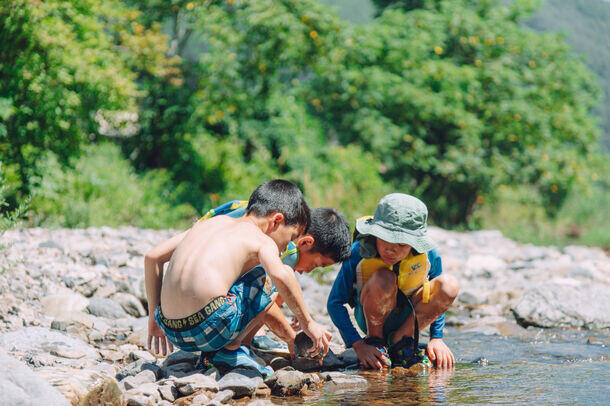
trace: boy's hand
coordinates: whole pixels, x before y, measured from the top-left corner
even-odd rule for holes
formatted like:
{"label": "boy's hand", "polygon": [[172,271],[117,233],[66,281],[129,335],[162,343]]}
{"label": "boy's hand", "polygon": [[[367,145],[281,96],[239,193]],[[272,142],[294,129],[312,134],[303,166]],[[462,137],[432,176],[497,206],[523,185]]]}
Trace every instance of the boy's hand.
{"label": "boy's hand", "polygon": [[[314,357],[321,353],[324,357],[327,353],[329,348],[329,342],[332,336],[332,334],[326,330],[320,325],[313,320],[303,327],[303,331],[313,340],[313,346],[307,351],[310,353],[310,357]],[[323,356],[320,360],[320,365],[322,364]]]}
{"label": "boy's hand", "polygon": [[374,346],[366,344],[362,338],[361,340],[357,341],[352,344],[352,347],[355,351],[362,366],[369,369],[382,369],[384,363],[382,359],[382,353]]}
{"label": "boy's hand", "polygon": [[162,351],[163,356],[167,356],[168,352],[167,350],[169,346],[169,353],[173,352],[173,344],[168,340],[163,331],[157,324],[155,320],[154,315],[150,315],[148,321],[148,348],[152,351],[152,344],[154,340],[155,354],[159,355],[160,351],[160,346]]}
{"label": "boy's hand", "polygon": [[453,366],[455,362],[455,359],[449,347],[445,344],[441,338],[431,338],[427,346],[427,351],[429,359],[439,368],[447,368]]}

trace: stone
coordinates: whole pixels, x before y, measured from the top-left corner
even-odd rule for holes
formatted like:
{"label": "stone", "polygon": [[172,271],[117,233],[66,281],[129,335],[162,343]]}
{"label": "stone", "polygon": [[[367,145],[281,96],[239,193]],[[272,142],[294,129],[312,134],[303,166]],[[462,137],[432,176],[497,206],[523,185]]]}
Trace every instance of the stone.
{"label": "stone", "polygon": [[89,303],[89,300],[83,296],[68,289],[64,289],[60,293],[43,297],[40,301],[44,309],[46,315],[63,320],[69,319],[65,315],[77,312],[83,312],[87,307]]}
{"label": "stone", "polygon": [[525,291],[521,300],[512,310],[516,321],[523,327],[533,326],[550,328],[555,327],[580,327],[588,329],[597,329],[610,328],[610,289],[605,286],[582,286],[569,283],[555,281],[533,287]]}
{"label": "stone", "polygon": [[219,388],[219,384],[213,376],[206,375],[199,372],[197,372],[178,378],[172,380],[178,391],[184,395],[188,395],[201,390],[217,391]]}
{"label": "stone", "polygon": [[[177,398],[179,395],[179,393],[173,384],[165,384],[163,385],[159,385],[158,388],[161,398],[170,402],[174,402]],[[199,403],[203,403],[205,402],[201,402]]]}
{"label": "stone", "polygon": [[90,298],[90,302],[87,308],[90,313],[96,316],[103,317],[111,319],[117,319],[127,317],[128,315],[123,309],[120,304],[115,301],[111,299],[98,297]]}
{"label": "stone", "polygon": [[110,406],[122,406],[124,403],[123,394],[116,380],[112,378],[106,378],[94,386],[85,397],[81,404],[89,406],[99,405]]}
{"label": "stone", "polygon": [[215,397],[211,400],[216,401],[217,401],[221,403],[226,403],[230,401],[233,397],[235,393],[231,390],[226,389],[228,390],[223,390],[217,393]]}
{"label": "stone", "polygon": [[160,394],[158,390],[158,386],[154,383],[144,383],[135,388],[134,389],[134,390],[143,395],[149,397],[157,398],[159,399],[161,398]]}
{"label": "stone", "polygon": [[4,353],[0,353],[0,393],[2,393],[2,404],[9,405],[36,405],[43,404],[46,406],[70,406],[70,402],[61,393],[42,378],[37,375],[28,367],[14,358]]}
{"label": "stone", "polygon": [[185,362],[189,363],[195,366],[199,359],[199,353],[185,351],[181,350],[177,350],[168,355],[166,359],[164,360],[162,364],[164,367],[168,367],[177,364]]}
{"label": "stone", "polygon": [[70,365],[81,365],[99,360],[99,353],[92,347],[83,341],[72,337],[62,332],[42,327],[27,327],[22,329],[6,333],[0,336],[0,346],[10,352],[29,353],[37,354],[54,352],[68,354],[77,354],[82,355],[77,359],[61,358],[67,361],[71,361]]}
{"label": "stone", "polygon": [[147,312],[144,308],[140,300],[133,295],[124,292],[120,292],[113,295],[111,299],[120,304],[124,311],[130,315],[137,318],[142,317],[147,315]]}
{"label": "stone", "polygon": [[153,400],[148,397],[143,395],[131,394],[127,396],[126,397],[126,406],[150,406],[154,405],[154,404]]}
{"label": "stone", "polygon": [[369,386],[368,381],[364,378],[358,375],[352,374],[346,374],[339,372],[325,372],[320,374],[320,376],[323,380],[325,386],[331,388],[332,390],[343,389],[365,388]]}
{"label": "stone", "polygon": [[172,376],[177,377],[182,377],[190,374],[197,371],[196,367],[192,363],[188,362],[182,362],[180,363],[174,364],[170,366],[165,367],[161,367],[159,372],[160,376],[164,377],[168,377]]}
{"label": "stone", "polygon": [[288,359],[281,357],[274,357],[269,363],[269,364],[274,371],[276,371],[291,365],[291,363]]}
{"label": "stone", "polygon": [[298,371],[294,371],[278,370],[263,382],[270,388],[273,395],[280,396],[290,396],[299,394],[304,386],[308,385],[310,381],[308,376],[302,372]]}
{"label": "stone", "polygon": [[322,358],[322,353],[317,354],[315,357],[310,357],[308,350],[313,346],[313,342],[309,336],[303,332],[301,332],[296,335],[294,343],[295,356],[300,357],[309,358],[318,360]]}
{"label": "stone", "polygon": [[218,381],[219,389],[220,391],[229,389],[235,393],[235,397],[250,396],[255,392],[259,384],[263,382],[263,379],[261,375],[258,371],[251,369],[238,368],[226,374]]}
{"label": "stone", "polygon": [[130,352],[129,357],[130,360],[135,361],[142,359],[148,362],[154,362],[156,359],[154,355],[147,351],[137,350],[139,351],[136,351]]}

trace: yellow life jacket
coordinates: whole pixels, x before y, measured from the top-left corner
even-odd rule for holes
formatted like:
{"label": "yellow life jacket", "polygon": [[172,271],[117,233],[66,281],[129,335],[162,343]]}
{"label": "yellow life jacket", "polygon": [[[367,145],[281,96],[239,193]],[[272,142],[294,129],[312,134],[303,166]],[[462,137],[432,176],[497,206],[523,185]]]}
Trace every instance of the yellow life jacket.
{"label": "yellow life jacket", "polygon": [[[423,286],[424,287],[423,298],[422,302],[427,303],[429,298],[429,289],[428,274],[431,266],[426,253],[416,255],[411,254],[405,259],[400,262],[397,280],[398,288],[403,292],[406,297],[410,297],[418,289]],[[357,291],[360,293],[364,285],[376,271],[383,269],[392,270],[390,265],[387,264],[379,258],[365,258],[356,267]]]}

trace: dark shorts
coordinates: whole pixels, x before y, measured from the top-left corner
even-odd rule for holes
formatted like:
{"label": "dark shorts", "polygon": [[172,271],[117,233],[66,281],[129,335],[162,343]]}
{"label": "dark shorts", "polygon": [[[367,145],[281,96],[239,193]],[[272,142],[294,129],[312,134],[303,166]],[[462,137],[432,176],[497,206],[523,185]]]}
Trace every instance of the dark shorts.
{"label": "dark shorts", "polygon": [[[402,325],[411,313],[411,309],[410,306],[405,306],[401,309],[394,308],[386,320],[383,327],[383,338],[387,339],[390,334],[398,330]],[[354,316],[360,329],[366,334],[367,333],[366,320],[364,314],[363,308],[358,298],[356,301],[356,305],[354,309]]]}
{"label": "dark shorts", "polygon": [[163,330],[167,338],[177,347],[186,351],[202,351],[209,352],[221,349],[235,340],[255,317],[268,307],[272,300],[271,296],[276,290],[270,279],[261,266],[257,266],[238,279],[233,285],[226,296],[215,298],[200,311],[190,316],[180,319],[168,319],[163,316],[160,305],[155,312],[155,319],[157,323]]}

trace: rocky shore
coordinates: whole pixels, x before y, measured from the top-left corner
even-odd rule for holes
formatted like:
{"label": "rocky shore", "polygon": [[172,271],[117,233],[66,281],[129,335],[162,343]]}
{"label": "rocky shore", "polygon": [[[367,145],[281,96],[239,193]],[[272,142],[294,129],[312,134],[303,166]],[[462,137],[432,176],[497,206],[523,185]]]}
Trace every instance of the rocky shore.
{"label": "rocky shore", "polygon": [[[147,334],[146,298],[144,284],[143,257],[150,248],[175,234],[172,230],[159,231],[130,228],[92,228],[83,230],[22,229],[9,231],[0,237],[0,387],[3,394],[0,405],[73,405],[224,404],[270,404],[272,396],[298,396],[327,388],[334,389],[369,385],[366,379],[348,370],[358,362],[352,350],[346,350],[326,311],[326,300],[337,269],[299,276],[308,307],[315,318],[333,333],[332,348],[321,369],[311,360],[299,358],[291,362],[279,354],[258,354],[277,372],[266,380],[251,370],[220,371],[212,369],[202,373],[198,363],[198,354],[177,351],[167,357],[155,357],[145,349]],[[461,285],[460,294],[447,315],[447,324],[464,331],[511,336],[528,335],[527,326],[593,329],[610,329],[610,257],[600,249],[572,246],[561,249],[520,244],[505,238],[497,230],[461,233],[432,228],[431,235],[438,243],[444,270],[456,276]],[[419,373],[415,370],[402,373]]]}

